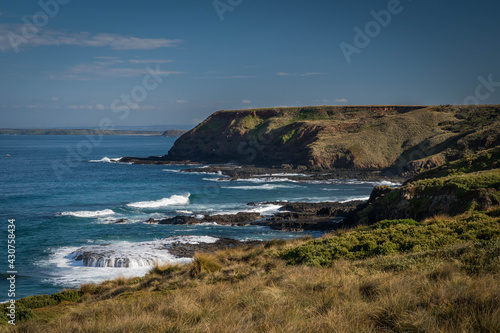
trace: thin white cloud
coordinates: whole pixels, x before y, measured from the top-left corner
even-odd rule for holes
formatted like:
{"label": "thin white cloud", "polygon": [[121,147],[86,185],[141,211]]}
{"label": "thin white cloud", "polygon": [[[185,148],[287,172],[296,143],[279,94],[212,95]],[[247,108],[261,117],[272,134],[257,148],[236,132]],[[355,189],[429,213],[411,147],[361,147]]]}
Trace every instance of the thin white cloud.
{"label": "thin white cloud", "polygon": [[188,102],[185,100],[177,100],[176,103],[183,104]]}
{"label": "thin white cloud", "polygon": [[[95,109],[100,110],[106,110],[111,108],[110,106],[102,105],[104,104],[90,105],[80,105],[76,104],[78,105],[69,105],[65,106],[69,109],[76,110],[91,110]],[[114,108],[118,110],[123,109],[144,110],[153,110],[158,108],[154,105],[143,105],[136,103],[132,103],[129,105],[119,105]]]}
{"label": "thin white cloud", "polygon": [[227,76],[202,76],[192,77],[195,79],[242,79],[255,78],[259,78],[259,76],[240,75],[229,75]]}
{"label": "thin white cloud", "polygon": [[[148,74],[147,68],[119,67],[114,66],[125,62],[117,58],[115,59],[110,59],[106,61],[95,61],[91,63],[84,63],[73,66],[67,69],[65,72],[56,74],[50,74],[48,78],[58,80],[78,80],[85,81],[97,78],[113,78],[142,76]],[[159,70],[154,71],[159,75],[163,75],[184,74],[184,72],[175,71]]]}
{"label": "thin white cloud", "polygon": [[251,101],[247,99],[243,99],[242,102],[244,104],[250,104],[251,102]]}
{"label": "thin white cloud", "polygon": [[67,106],[69,109],[82,110],[88,109],[92,109],[95,107],[91,105],[69,105]]}
{"label": "thin white cloud", "polygon": [[128,61],[131,63],[140,64],[156,64],[169,63],[173,62],[172,60],[162,59],[133,59]]}
{"label": "thin white cloud", "polygon": [[259,76],[255,76],[239,75],[234,75],[230,76],[223,76],[218,78],[223,79],[239,79],[252,78],[256,78]]}
{"label": "thin white cloud", "polygon": [[110,60],[117,60],[121,59],[119,57],[109,56],[97,56],[93,58],[97,59]]}
{"label": "thin white cloud", "polygon": [[34,109],[41,109],[46,108],[42,105],[40,104],[28,104],[30,105],[25,105],[25,108]]}
{"label": "thin white cloud", "polygon": [[227,72],[216,71],[210,70],[211,71],[207,71],[204,73],[209,74],[226,74]]}
{"label": "thin white cloud", "polygon": [[48,29],[40,29],[39,33],[29,38],[24,38],[22,31],[23,24],[0,24],[0,51],[8,51],[13,49],[10,36],[14,34],[19,38],[23,38],[18,47],[20,50],[27,47],[54,46],[58,46],[67,45],[85,47],[107,47],[116,50],[148,50],[169,47],[176,47],[183,41],[179,39],[151,38],[141,38],[133,36],[126,36],[118,34],[104,33],[91,34],[87,32],[72,33]]}
{"label": "thin white cloud", "polygon": [[308,76],[323,75],[327,75],[327,73],[317,72],[307,72],[309,73],[298,74],[301,76]]}
{"label": "thin white cloud", "polygon": [[336,99],[335,102],[342,103],[348,103],[349,101],[347,99],[343,98],[339,99]]}
{"label": "thin white cloud", "polygon": [[307,76],[322,75],[326,75],[329,73],[316,72],[298,73],[279,72],[278,73],[277,71],[276,75],[281,76]]}

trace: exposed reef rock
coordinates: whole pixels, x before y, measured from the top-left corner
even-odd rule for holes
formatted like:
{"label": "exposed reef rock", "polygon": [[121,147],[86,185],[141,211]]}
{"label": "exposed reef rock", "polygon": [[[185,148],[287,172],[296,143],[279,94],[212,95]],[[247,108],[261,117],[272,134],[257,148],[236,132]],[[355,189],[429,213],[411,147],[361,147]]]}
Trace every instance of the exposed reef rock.
{"label": "exposed reef rock", "polygon": [[348,216],[358,207],[364,203],[364,201],[351,201],[346,203],[335,202],[313,203],[302,202],[288,203],[279,202],[249,203],[248,205],[252,206],[264,204],[270,204],[283,205],[278,213],[266,218],[258,213],[242,212],[235,214],[205,216],[202,218],[198,218],[191,216],[177,216],[170,218],[159,220],[150,219],[145,223],[172,224],[187,224],[216,223],[221,225],[242,226],[256,225],[267,226],[272,229],[286,231],[328,231],[345,226],[341,221]]}
{"label": "exposed reef rock", "polygon": [[172,218],[163,219],[158,221],[158,224],[190,224],[211,223],[215,223],[223,225],[248,225],[250,222],[264,218],[258,213],[240,212],[236,214],[216,215],[205,216],[204,218],[200,219],[190,216],[176,216]]}

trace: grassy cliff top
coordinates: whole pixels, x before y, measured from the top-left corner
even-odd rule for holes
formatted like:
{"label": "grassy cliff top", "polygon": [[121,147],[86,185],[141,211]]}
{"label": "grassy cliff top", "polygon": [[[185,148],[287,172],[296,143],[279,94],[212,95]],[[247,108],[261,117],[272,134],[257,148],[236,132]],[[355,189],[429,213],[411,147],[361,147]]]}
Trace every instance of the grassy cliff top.
{"label": "grassy cliff top", "polygon": [[[464,154],[494,147],[500,143],[500,105],[464,106],[408,106],[316,106],[219,111],[213,114],[179,139],[169,153],[172,158],[207,162],[223,162],[236,161],[242,164],[248,163],[278,165],[283,164],[304,165],[313,169],[352,168],[368,170],[394,168],[399,173],[407,171],[420,171],[460,157]],[[249,147],[256,152],[251,156],[244,156]]]}

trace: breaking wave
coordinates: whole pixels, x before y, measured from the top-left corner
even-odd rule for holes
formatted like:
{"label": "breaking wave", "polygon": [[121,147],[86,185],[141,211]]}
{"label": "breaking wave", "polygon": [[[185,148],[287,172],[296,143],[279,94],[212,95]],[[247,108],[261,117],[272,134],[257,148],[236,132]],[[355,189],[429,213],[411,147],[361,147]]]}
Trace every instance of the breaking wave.
{"label": "breaking wave", "polygon": [[89,267],[114,267],[121,268],[125,267],[130,268],[147,267],[151,267],[157,263],[189,262],[191,258],[179,258],[169,253],[168,248],[174,243],[188,244],[211,243],[215,243],[219,238],[207,236],[175,236],[159,240],[135,243],[125,242],[106,245],[96,245],[86,246],[79,248],[70,254],[72,260],[79,262],[84,266]]}
{"label": "breaking wave", "polygon": [[108,209],[104,209],[106,210],[90,211],[72,211],[62,212],[57,215],[64,216],[71,216],[83,218],[90,218],[107,216],[115,214],[114,210]]}
{"label": "breaking wave", "polygon": [[107,163],[119,163],[119,162],[121,159],[121,157],[117,158],[113,158],[103,157],[102,159],[98,160],[89,160],[89,162],[96,163],[100,162]]}
{"label": "breaking wave", "polygon": [[137,208],[157,208],[175,205],[184,205],[189,204],[190,193],[183,195],[173,195],[167,198],[163,198],[155,201],[145,201],[130,203],[126,206]]}
{"label": "breaking wave", "polygon": [[232,189],[247,190],[272,190],[282,188],[292,188],[301,187],[297,185],[290,185],[270,184],[264,184],[262,185],[242,186],[222,186],[222,188]]}

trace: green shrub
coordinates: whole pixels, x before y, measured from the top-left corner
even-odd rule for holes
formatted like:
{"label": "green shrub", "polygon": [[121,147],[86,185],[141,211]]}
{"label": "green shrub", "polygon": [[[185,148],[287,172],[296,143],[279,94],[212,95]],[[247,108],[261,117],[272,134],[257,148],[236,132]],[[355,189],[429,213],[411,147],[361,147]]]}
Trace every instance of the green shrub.
{"label": "green shrub", "polygon": [[35,313],[29,308],[28,308],[21,306],[17,306],[16,309],[16,322],[20,321],[21,322],[36,318],[37,317]]}
{"label": "green shrub", "polygon": [[54,305],[59,303],[57,299],[56,299],[50,295],[38,295],[34,296],[29,296],[21,299],[16,302],[16,304],[20,304],[28,308],[34,309],[36,308],[40,308],[45,306]]}
{"label": "green shrub", "polygon": [[66,290],[52,295],[51,297],[57,301],[59,303],[65,301],[71,302],[75,302],[79,301],[81,297],[81,293],[77,290],[69,289],[71,290]]}
{"label": "green shrub", "polygon": [[378,222],[375,226],[376,228],[380,229],[384,229],[394,225],[400,224],[403,225],[420,225],[420,223],[412,219],[397,219],[395,220],[383,220]]}
{"label": "green shrub", "polygon": [[389,204],[393,203],[394,202],[399,199],[401,195],[401,191],[399,189],[395,189],[390,192],[386,194],[385,194],[384,198],[386,203]]}
{"label": "green shrub", "polygon": [[493,218],[483,213],[475,213],[468,216],[446,220],[437,220],[426,223],[419,223],[411,219],[397,220],[384,220],[370,227],[358,228],[348,232],[310,241],[296,247],[279,252],[278,256],[286,260],[290,264],[306,264],[314,266],[330,266],[335,259],[362,259],[374,256],[410,252],[417,252],[441,248],[445,246],[468,241],[486,241],[500,237],[500,226],[498,218]]}

